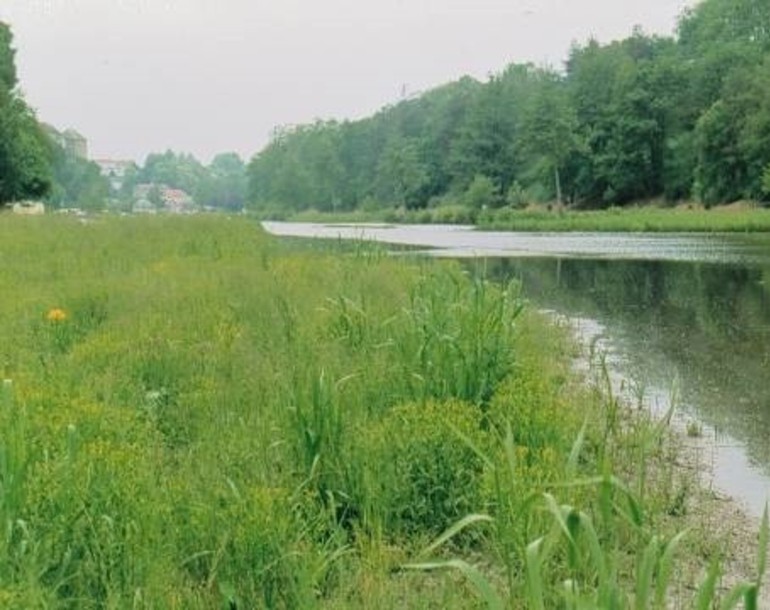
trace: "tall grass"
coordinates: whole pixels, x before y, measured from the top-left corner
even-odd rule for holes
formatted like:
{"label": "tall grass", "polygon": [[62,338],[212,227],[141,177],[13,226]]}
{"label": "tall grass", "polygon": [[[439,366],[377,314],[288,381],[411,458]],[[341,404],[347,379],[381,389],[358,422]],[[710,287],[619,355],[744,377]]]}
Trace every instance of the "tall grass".
{"label": "tall grass", "polygon": [[[250,221],[221,218],[104,218],[85,224],[64,218],[0,218],[0,362],[4,381],[0,401],[0,608],[241,608],[474,607],[478,591],[490,606],[573,604],[629,599],[648,589],[654,601],[678,555],[677,521],[666,518],[672,478],[661,477],[641,487],[629,473],[639,451],[654,458],[653,426],[641,421],[607,426],[609,409],[602,395],[581,388],[569,371],[567,345],[559,332],[523,308],[516,286],[497,286],[465,274],[457,265],[390,258],[366,245],[338,252],[290,245],[268,238]],[[404,570],[414,559],[461,568],[473,585],[449,572]]]}

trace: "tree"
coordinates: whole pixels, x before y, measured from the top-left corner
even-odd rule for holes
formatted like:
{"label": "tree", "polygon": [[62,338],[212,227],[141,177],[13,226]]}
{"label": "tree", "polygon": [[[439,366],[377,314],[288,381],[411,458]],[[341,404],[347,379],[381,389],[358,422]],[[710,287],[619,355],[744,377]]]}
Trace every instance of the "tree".
{"label": "tree", "polygon": [[110,194],[110,186],[108,181],[101,173],[100,169],[95,163],[78,157],[66,151],[55,142],[49,142],[53,181],[51,190],[46,199],[53,207],[75,207],[87,210],[98,210],[104,208]]}
{"label": "tree", "polygon": [[577,130],[577,117],[568,97],[569,93],[563,80],[553,72],[543,71],[524,112],[522,131],[522,146],[530,155],[543,162],[553,176],[554,189],[557,203],[562,204],[562,188],[561,171],[569,156],[579,150],[579,140]]}
{"label": "tree", "polygon": [[420,156],[416,142],[408,140],[394,140],[387,148],[380,161],[378,168],[378,174],[379,190],[382,200],[409,208],[423,207],[428,203],[424,195],[424,190],[429,181],[427,169]]}
{"label": "tree", "polygon": [[237,153],[221,153],[215,157],[206,169],[207,175],[202,179],[195,197],[199,204],[210,207],[231,210],[239,210],[243,208],[246,199],[247,185],[246,165]]}
{"label": "tree", "polygon": [[13,36],[10,27],[6,24],[0,21],[0,89],[7,91],[11,91],[17,86],[17,76],[14,58],[16,53],[12,47]]}
{"label": "tree", "polygon": [[490,178],[478,173],[468,187],[463,198],[466,205],[470,208],[476,210],[492,207],[498,207],[502,201],[500,194],[500,190]]}
{"label": "tree", "polygon": [[182,153],[178,154],[168,149],[165,153],[153,153],[148,155],[139,174],[140,182],[165,185],[171,188],[184,190],[189,194],[195,193],[206,174],[206,170],[200,162],[191,155]]}
{"label": "tree", "polygon": [[697,175],[697,192],[703,201],[710,204],[726,202],[744,198],[759,199],[764,195],[762,185],[764,168],[770,161],[770,75],[766,74],[770,66],[770,56],[764,63],[754,67],[742,67],[736,70],[726,79],[723,94],[702,116],[696,127],[696,143],[698,156]]}
{"label": "tree", "polygon": [[17,84],[11,31],[7,25],[0,21],[0,205],[9,201],[42,197],[51,189],[51,176],[49,152],[46,138],[33,113],[15,90]]}
{"label": "tree", "polygon": [[631,38],[602,47],[594,41],[582,48],[573,49],[568,65],[568,76],[580,134],[586,145],[587,154],[583,156],[577,184],[578,195],[592,203],[603,205],[628,202],[658,195],[662,190],[663,160],[665,145],[664,116],[652,86],[655,61],[667,41],[647,37],[637,29]]}

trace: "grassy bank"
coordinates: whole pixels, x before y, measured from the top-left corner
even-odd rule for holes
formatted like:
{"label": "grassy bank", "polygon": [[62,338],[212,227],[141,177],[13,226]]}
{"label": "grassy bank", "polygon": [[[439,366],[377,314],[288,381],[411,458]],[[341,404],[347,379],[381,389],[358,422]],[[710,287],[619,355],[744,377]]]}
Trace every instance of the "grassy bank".
{"label": "grassy bank", "polygon": [[592,211],[579,211],[515,210],[505,209],[479,215],[477,224],[480,228],[487,229],[521,231],[584,231],[623,232],[763,232],[770,231],[770,209],[717,207],[711,209],[661,208],[644,206]]}
{"label": "grassy bank", "polygon": [[[0,412],[0,608],[627,608],[663,607],[673,595],[687,608],[708,608],[716,595],[721,541],[688,512],[688,479],[671,466],[665,425],[629,413],[610,396],[573,377],[567,335],[522,306],[515,286],[500,287],[469,277],[453,264],[392,259],[362,247],[342,254],[289,246],[265,236],[249,220],[220,218],[120,218],[83,223],[67,218],[0,217],[0,359],[3,379]],[[734,594],[750,605],[759,583],[748,579]]]}
{"label": "grassy bank", "polygon": [[662,208],[647,206],[590,211],[562,210],[549,210],[543,207],[524,210],[506,209],[476,211],[460,206],[446,206],[421,210],[381,210],[374,212],[357,211],[332,214],[310,210],[282,218],[286,220],[301,222],[375,222],[421,224],[433,223],[446,224],[476,224],[480,229],[537,232],[599,231],[607,232],[770,232],[770,210],[749,207],[681,208]]}

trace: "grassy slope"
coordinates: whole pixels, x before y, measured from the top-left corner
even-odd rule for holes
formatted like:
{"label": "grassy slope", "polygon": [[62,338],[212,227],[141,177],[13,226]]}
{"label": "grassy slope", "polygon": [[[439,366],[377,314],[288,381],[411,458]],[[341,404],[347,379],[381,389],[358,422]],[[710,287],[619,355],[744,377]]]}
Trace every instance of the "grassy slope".
{"label": "grassy slope", "polygon": [[[563,334],[531,313],[521,313],[516,291],[472,280],[451,264],[393,260],[363,248],[343,255],[284,245],[264,235],[249,220],[220,218],[124,218],[82,223],[66,218],[0,218],[0,361],[3,377],[0,416],[0,608],[333,608],[474,607],[480,604],[537,607],[565,597],[592,607],[627,606],[633,598],[665,588],[666,543],[683,524],[679,516],[685,484],[661,457],[662,434],[642,418],[627,419],[617,403],[576,383],[569,371],[569,355]],[[484,515],[427,553],[422,551],[433,538],[468,514]],[[684,544],[708,558],[716,542],[697,528]],[[404,567],[438,557],[464,558],[455,570]],[[641,465],[659,463],[652,478]],[[567,578],[581,586],[564,593]]]}

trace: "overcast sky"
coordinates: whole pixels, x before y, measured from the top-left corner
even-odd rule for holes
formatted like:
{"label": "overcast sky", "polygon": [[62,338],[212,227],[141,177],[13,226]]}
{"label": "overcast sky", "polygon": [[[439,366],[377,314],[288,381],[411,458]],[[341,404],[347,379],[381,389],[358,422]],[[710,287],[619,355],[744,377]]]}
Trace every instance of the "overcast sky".
{"label": "overcast sky", "polygon": [[592,36],[603,42],[627,36],[636,23],[650,33],[672,34],[679,14],[693,0],[323,0],[0,0],[0,18],[13,26],[21,88],[41,119],[60,128],[73,127],[88,137],[91,158],[144,159],[147,153],[171,149],[192,153],[207,163],[216,152],[237,151],[247,159],[267,143],[272,127],[324,118],[359,118],[399,99],[404,86],[410,94],[468,75],[483,79],[514,61],[561,66],[573,41],[583,42]]}

